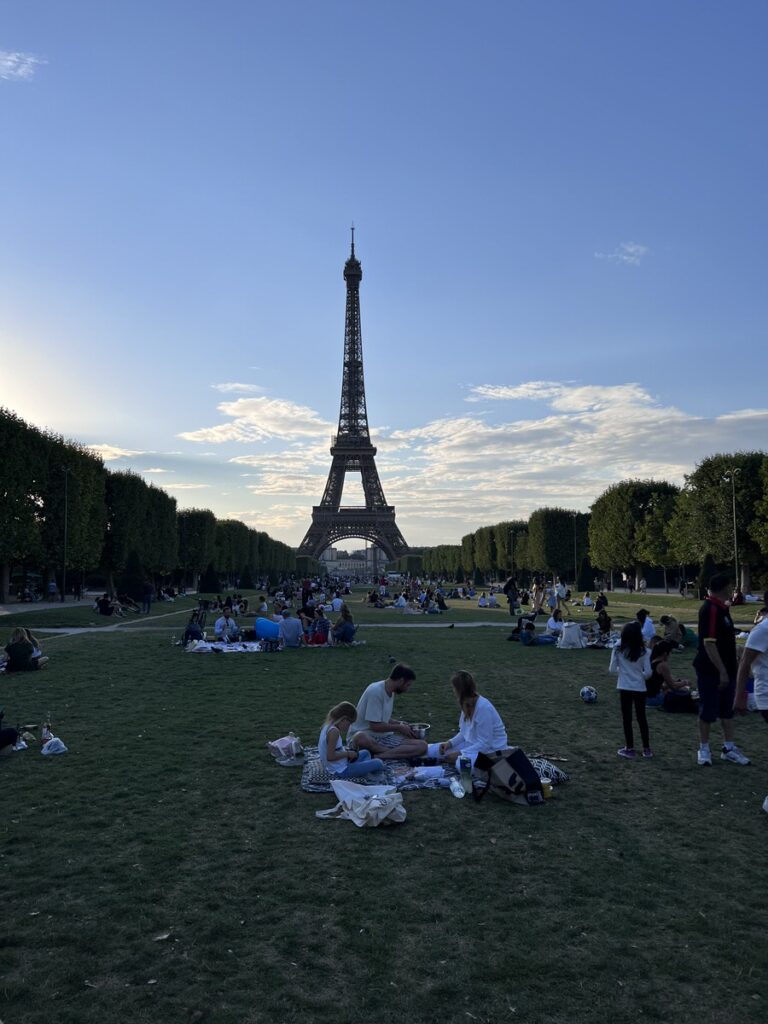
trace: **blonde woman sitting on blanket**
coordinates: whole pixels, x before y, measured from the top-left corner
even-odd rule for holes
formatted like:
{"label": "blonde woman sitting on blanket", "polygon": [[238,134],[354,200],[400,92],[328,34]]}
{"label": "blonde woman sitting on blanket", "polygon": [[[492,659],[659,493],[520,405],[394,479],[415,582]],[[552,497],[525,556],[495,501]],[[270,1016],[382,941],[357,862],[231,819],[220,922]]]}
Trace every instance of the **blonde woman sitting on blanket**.
{"label": "blonde woman sitting on blanket", "polygon": [[453,763],[461,756],[470,758],[473,766],[478,753],[491,753],[508,747],[507,733],[501,717],[491,702],[479,694],[473,677],[468,671],[458,671],[451,677],[451,685],[455,693],[461,710],[458,733],[449,740],[440,744],[439,751],[444,760]]}

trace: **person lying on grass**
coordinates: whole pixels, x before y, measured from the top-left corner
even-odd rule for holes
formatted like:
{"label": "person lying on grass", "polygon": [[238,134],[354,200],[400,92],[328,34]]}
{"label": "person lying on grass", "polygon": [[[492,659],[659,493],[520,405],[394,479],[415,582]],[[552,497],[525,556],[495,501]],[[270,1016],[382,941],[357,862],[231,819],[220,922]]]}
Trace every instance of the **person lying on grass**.
{"label": "person lying on grass", "polygon": [[331,775],[337,778],[355,778],[383,769],[384,765],[381,759],[372,757],[369,750],[345,747],[341,734],[346,734],[358,714],[355,705],[349,702],[342,702],[331,709],[321,730],[318,742],[318,747],[321,763]]}
{"label": "person lying on grass", "polygon": [[[358,702],[355,720],[349,728],[348,738],[358,750],[368,750],[371,755],[381,758],[395,758],[402,759],[423,756],[427,750],[427,743],[415,737],[413,730],[409,724],[392,718],[393,704],[396,695],[407,693],[416,677],[415,671],[406,664],[394,664],[388,679],[369,684]],[[382,739],[391,737],[395,733],[404,738],[394,747],[381,743]]]}
{"label": "person lying on grass", "polygon": [[460,712],[458,733],[449,740],[441,743],[439,749],[441,757],[449,763],[454,763],[460,757],[470,758],[473,767],[478,754],[483,753],[489,754],[508,747],[507,733],[503,722],[498,712],[489,700],[478,693],[476,683],[472,675],[466,671],[458,671],[451,677],[451,684],[459,704]]}
{"label": "person lying on grass", "polygon": [[542,634],[537,635],[534,623],[529,621],[522,624],[519,638],[521,643],[526,646],[547,645],[555,644],[558,636]]}

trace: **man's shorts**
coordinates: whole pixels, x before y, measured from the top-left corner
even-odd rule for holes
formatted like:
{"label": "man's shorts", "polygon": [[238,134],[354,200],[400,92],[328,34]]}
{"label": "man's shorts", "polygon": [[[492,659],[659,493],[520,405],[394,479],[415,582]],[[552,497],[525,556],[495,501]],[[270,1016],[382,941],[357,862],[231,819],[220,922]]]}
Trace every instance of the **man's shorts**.
{"label": "man's shorts", "polygon": [[699,694],[699,702],[698,713],[701,720],[708,723],[713,723],[718,719],[728,720],[734,718],[733,704],[735,693],[735,681],[730,681],[728,685],[720,689],[719,678],[702,677],[697,675],[697,683]]}

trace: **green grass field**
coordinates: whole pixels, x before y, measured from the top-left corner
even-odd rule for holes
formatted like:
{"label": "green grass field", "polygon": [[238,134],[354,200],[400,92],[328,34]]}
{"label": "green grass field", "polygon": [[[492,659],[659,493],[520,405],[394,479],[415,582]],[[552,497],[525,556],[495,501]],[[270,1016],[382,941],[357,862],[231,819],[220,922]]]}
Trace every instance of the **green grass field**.
{"label": "green grass field", "polygon": [[[70,753],[46,760],[34,749],[0,760],[4,799],[0,830],[0,888],[4,921],[0,946],[0,1019],[5,1022],[107,1024],[122,1022],[404,1022],[570,1024],[640,1020],[704,1024],[766,1020],[765,849],[768,818],[759,808],[768,789],[768,728],[756,714],[739,723],[736,739],[754,761],[747,769],[723,763],[696,768],[695,718],[649,711],[654,761],[631,763],[616,759],[623,732],[607,652],[520,648],[500,629],[446,629],[447,623],[476,620],[476,608],[457,608],[446,618],[408,620],[353,604],[365,646],[246,656],[187,655],[170,643],[186,615],[43,641],[52,663],[44,673],[0,676],[0,698],[8,722],[38,722],[48,710]],[[390,656],[412,663],[419,675],[413,691],[396,702],[397,715],[432,722],[432,740],[454,733],[458,713],[447,681],[455,668],[469,668],[505,718],[511,742],[566,758],[573,780],[540,809],[455,799],[446,790],[405,793],[408,822],[393,829],[357,830],[349,822],[319,822],[313,812],[332,805],[332,796],[301,793],[298,769],[275,767],[264,743],[292,729],[314,743],[327,708],[387,674]],[[577,696],[584,682],[598,686],[600,701],[588,707]],[[692,657],[686,652],[672,666],[684,675]],[[364,624],[390,621],[398,628],[377,630]]]}

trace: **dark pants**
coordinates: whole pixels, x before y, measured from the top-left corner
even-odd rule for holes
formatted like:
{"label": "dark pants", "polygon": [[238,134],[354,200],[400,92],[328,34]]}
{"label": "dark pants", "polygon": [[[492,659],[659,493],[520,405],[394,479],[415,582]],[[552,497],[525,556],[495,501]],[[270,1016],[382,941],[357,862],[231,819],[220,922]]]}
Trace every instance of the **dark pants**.
{"label": "dark pants", "polygon": [[3,749],[9,746],[14,746],[18,739],[18,734],[15,729],[5,728],[7,729],[0,729],[0,749]]}
{"label": "dark pants", "polygon": [[645,706],[646,695],[645,691],[619,690],[625,740],[625,744],[628,749],[634,748],[634,741],[632,720],[633,708],[641,734],[643,748],[650,747],[649,734]]}

